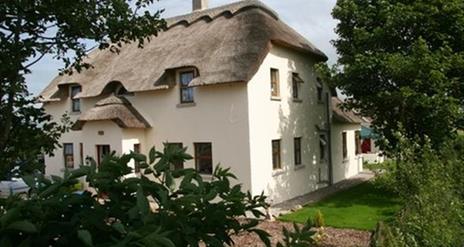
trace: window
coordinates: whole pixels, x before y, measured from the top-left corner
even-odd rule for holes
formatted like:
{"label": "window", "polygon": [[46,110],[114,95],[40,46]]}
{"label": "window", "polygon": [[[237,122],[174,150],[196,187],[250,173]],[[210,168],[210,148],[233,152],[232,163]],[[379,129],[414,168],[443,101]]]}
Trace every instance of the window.
{"label": "window", "polygon": [[64,162],[65,168],[69,169],[73,169],[74,167],[73,147],[73,144],[71,143],[65,143],[63,144]]}
{"label": "window", "polygon": [[319,144],[320,152],[320,157],[319,157],[321,161],[322,161],[326,160],[327,156],[327,142],[325,136],[326,135],[320,135],[320,140]]}
{"label": "window", "polygon": [[[140,154],[141,151],[140,144],[134,144],[133,148],[133,152],[139,154]],[[140,166],[139,161],[135,161],[134,164],[134,172],[136,173],[140,173]]]}
{"label": "window", "polygon": [[317,78],[317,99],[319,103],[322,103],[323,101],[323,88],[322,83],[320,79],[321,78]]}
{"label": "window", "polygon": [[356,155],[357,155],[361,154],[362,150],[361,149],[361,142],[360,131],[356,131],[355,134],[355,139]]}
{"label": "window", "polygon": [[79,112],[81,111],[80,106],[80,100],[79,98],[75,98],[76,95],[81,92],[81,86],[71,86],[71,92],[72,108],[72,112]]}
{"label": "window", "polygon": [[292,73],[292,93],[293,99],[299,99],[299,92],[300,84],[303,83],[303,80],[300,78],[298,73]]}
{"label": "window", "polygon": [[294,138],[294,158],[295,166],[297,166],[302,164],[301,153],[301,137],[297,137],[299,138]]}
{"label": "window", "polygon": [[79,143],[79,149],[80,161],[80,165],[84,165],[84,160],[83,147],[83,143]]}
{"label": "window", "polygon": [[212,144],[210,143],[194,143],[195,153],[195,166],[197,171],[201,174],[208,174],[208,175],[212,174],[213,170],[212,155]]}
{"label": "window", "polygon": [[191,87],[189,87],[189,83],[193,80],[194,76],[194,71],[187,71],[189,72],[184,72],[180,73],[180,91],[181,103],[193,103],[194,101],[194,89]]}
{"label": "window", "polygon": [[347,134],[348,133],[344,132],[342,134],[342,145],[343,159],[347,159],[348,155],[347,146]]}
{"label": "window", "polygon": [[282,168],[281,163],[281,149],[280,140],[272,140],[272,159],[273,169],[275,170],[280,169]]}
{"label": "window", "polygon": [[280,95],[280,91],[279,86],[280,88],[279,77],[279,71],[276,69],[271,69],[271,96],[274,97],[279,97]]}
{"label": "window", "polygon": [[110,154],[110,145],[97,145],[97,164],[100,165],[104,158],[106,156]]}
{"label": "window", "polygon": [[[171,165],[171,170],[177,170],[184,169],[184,164],[183,160],[178,160],[180,161],[174,161]],[[183,144],[181,143],[167,143],[166,146],[169,149],[181,149],[183,148]]]}

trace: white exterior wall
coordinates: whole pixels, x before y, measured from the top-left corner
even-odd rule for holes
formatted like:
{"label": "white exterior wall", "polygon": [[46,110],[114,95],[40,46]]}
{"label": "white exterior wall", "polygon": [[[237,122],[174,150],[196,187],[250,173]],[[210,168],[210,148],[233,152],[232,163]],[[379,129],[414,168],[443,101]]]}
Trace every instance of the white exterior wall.
{"label": "white exterior wall", "polygon": [[[332,153],[333,175],[334,183],[335,183],[353,176],[356,175],[363,170],[363,160],[361,155],[356,155],[356,151],[355,132],[361,129],[360,124],[349,124],[333,123],[331,136],[332,142]],[[347,157],[345,160],[343,157],[343,132],[347,132]]]}
{"label": "white exterior wall", "polygon": [[[248,84],[250,139],[252,190],[252,194],[260,194],[263,190],[272,203],[278,203],[315,190],[326,184],[318,184],[319,154],[319,130],[315,127],[327,121],[326,112],[326,105],[317,103],[317,96],[316,75],[314,69],[314,62],[309,58],[287,49],[274,46],[263,62],[259,70]],[[281,150],[282,170],[274,171],[272,163],[272,147],[270,142],[274,139],[281,139]],[[270,68],[279,69],[280,85],[280,100],[271,100]],[[302,102],[294,102],[292,95],[292,72],[296,72],[305,81],[300,86],[299,94]],[[293,138],[302,137],[302,167],[295,168],[294,161]],[[324,93],[328,92],[327,88],[324,88]]]}

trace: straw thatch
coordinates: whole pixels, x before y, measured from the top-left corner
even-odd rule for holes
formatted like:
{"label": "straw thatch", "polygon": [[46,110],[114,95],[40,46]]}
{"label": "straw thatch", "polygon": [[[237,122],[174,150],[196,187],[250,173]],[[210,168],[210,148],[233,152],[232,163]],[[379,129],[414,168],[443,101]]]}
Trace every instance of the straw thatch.
{"label": "straw thatch", "polygon": [[109,120],[113,121],[122,128],[148,128],[151,126],[149,124],[141,115],[131,104],[128,100],[121,96],[116,96],[112,95],[96,103],[95,107],[92,108],[81,115],[76,123],[73,127],[74,130],[82,129],[84,124],[89,121],[100,121]]}
{"label": "straw thatch", "polygon": [[92,64],[95,68],[71,75],[57,76],[41,94],[44,101],[53,100],[58,94],[59,86],[75,83],[79,83],[82,87],[82,92],[76,97],[93,97],[101,94],[107,84],[114,81],[120,82],[127,90],[132,92],[153,90],[169,88],[175,83],[173,73],[175,69],[186,67],[196,68],[198,75],[189,85],[196,86],[223,83],[231,83],[248,82],[256,72],[270,48],[271,44],[288,47],[313,57],[317,61],[323,61],[328,58],[312,44],[280,20],[277,14],[257,0],[248,0],[216,8],[199,11],[190,14],[167,19],[167,29],[156,37],[152,37],[150,42],[145,44],[144,49],[138,49],[136,43],[123,46],[119,55],[114,54],[107,50],[92,52],[86,61]]}
{"label": "straw thatch", "polygon": [[343,102],[337,97],[332,97],[332,102],[333,118],[334,122],[344,123],[348,123],[359,124],[364,122],[361,117],[357,115],[352,111],[350,109],[350,111],[342,109],[341,105]]}

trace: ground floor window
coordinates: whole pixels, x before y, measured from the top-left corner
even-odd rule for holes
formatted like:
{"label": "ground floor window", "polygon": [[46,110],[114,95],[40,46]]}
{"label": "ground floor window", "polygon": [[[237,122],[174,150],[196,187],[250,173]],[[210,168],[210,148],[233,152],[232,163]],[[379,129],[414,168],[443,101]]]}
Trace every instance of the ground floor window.
{"label": "ground floor window", "polygon": [[212,174],[213,170],[212,151],[212,144],[210,143],[194,143],[195,153],[195,167],[198,172],[202,174]]}
{"label": "ground floor window", "polygon": [[272,159],[273,169],[275,170],[280,169],[282,168],[281,161],[281,141],[279,140],[272,140]]}
{"label": "ground floor window", "polygon": [[73,143],[65,143],[63,144],[64,162],[65,168],[72,169],[74,168],[74,162],[73,147]]}
{"label": "ground floor window", "polygon": [[299,138],[294,138],[294,158],[295,166],[298,166],[302,164],[302,161],[301,156],[302,158],[301,151],[301,137],[297,137]]}
{"label": "ground floor window", "polygon": [[[134,144],[133,148],[133,152],[137,154],[140,154],[141,151],[140,144]],[[134,164],[134,172],[136,173],[140,173],[140,166],[139,161],[135,161]]]}
{"label": "ground floor window", "polygon": [[345,161],[348,157],[347,142],[347,134],[348,133],[344,132],[342,134],[342,152],[343,158]]}
{"label": "ground floor window", "polygon": [[106,156],[110,154],[110,145],[97,145],[97,164],[100,165],[104,158]]}
{"label": "ground floor window", "polygon": [[[178,160],[180,161],[174,161],[171,165],[171,170],[177,170],[184,169],[184,164],[183,160]],[[183,148],[183,144],[181,143],[167,143],[166,146],[169,149],[174,149],[172,148],[181,149]]]}

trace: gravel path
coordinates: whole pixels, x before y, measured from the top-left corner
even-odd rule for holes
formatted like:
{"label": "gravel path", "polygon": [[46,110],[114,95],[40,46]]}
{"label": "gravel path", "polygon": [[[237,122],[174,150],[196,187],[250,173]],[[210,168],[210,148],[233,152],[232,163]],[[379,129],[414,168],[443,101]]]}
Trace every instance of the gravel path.
{"label": "gravel path", "polygon": [[[325,236],[320,246],[321,247],[369,247],[370,237],[371,233],[367,231],[354,230],[348,229],[338,229],[334,228],[326,227],[324,232]],[[272,246],[275,246],[277,242],[282,239],[282,228],[284,225],[288,229],[293,229],[292,224],[283,222],[275,221],[264,221],[259,224],[258,228],[267,231],[272,237]],[[236,246],[264,247],[265,246],[261,241],[257,235],[253,234],[245,234],[245,233],[238,236],[233,237]]]}

